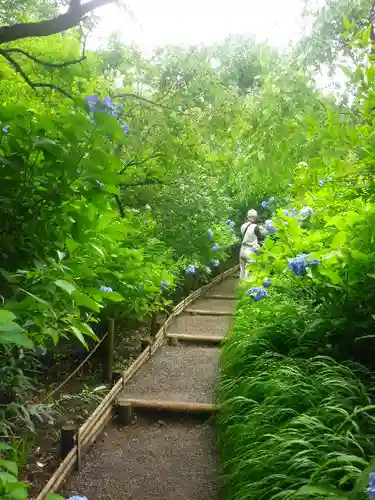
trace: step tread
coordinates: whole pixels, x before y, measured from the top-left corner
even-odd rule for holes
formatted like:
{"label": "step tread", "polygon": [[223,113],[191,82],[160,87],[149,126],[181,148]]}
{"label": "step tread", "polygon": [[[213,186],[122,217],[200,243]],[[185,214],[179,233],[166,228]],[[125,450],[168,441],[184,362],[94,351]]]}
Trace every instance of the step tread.
{"label": "step tread", "polygon": [[179,401],[183,397],[184,401],[207,403],[212,403],[214,387],[219,368],[219,349],[215,347],[201,347],[185,345],[176,347],[164,346],[155,353],[152,357],[126,385],[119,397],[124,398],[140,398]]}

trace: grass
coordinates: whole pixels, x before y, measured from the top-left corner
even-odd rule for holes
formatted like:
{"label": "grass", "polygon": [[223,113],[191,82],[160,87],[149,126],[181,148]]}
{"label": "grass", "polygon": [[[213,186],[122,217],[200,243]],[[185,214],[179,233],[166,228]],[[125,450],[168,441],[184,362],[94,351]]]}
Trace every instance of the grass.
{"label": "grass", "polygon": [[[221,493],[224,500],[277,500],[295,498],[300,487],[309,484],[324,484],[340,489],[343,494],[352,490],[355,482],[368,465],[375,452],[375,407],[372,403],[369,384],[372,374],[362,365],[335,359],[336,349],[330,345],[326,327],[310,305],[291,295],[279,294],[277,290],[260,303],[250,303],[247,298],[239,301],[237,321],[222,351],[222,373],[217,395],[222,408],[217,420],[218,439],[222,462]],[[304,498],[334,498],[320,493],[305,494]]]}

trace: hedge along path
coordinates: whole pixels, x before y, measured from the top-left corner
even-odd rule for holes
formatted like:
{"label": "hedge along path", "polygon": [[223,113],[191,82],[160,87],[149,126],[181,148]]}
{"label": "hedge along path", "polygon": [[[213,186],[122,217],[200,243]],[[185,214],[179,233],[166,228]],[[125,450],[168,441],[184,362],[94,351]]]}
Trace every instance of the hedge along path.
{"label": "hedge along path", "polygon": [[[44,500],[49,492],[57,492],[66,497],[76,495],[87,496],[89,500],[140,500],[157,499],[212,500],[217,498],[218,463],[213,435],[207,420],[216,409],[214,403],[214,385],[219,365],[219,345],[228,330],[234,310],[235,291],[238,265],[220,275],[204,286],[192,293],[175,307],[153,340],[126,371],[84,424],[77,431],[76,444],[63,461],[35,500]],[[88,453],[84,455],[103,432],[104,436]],[[69,480],[65,481],[73,470],[77,470]]]}

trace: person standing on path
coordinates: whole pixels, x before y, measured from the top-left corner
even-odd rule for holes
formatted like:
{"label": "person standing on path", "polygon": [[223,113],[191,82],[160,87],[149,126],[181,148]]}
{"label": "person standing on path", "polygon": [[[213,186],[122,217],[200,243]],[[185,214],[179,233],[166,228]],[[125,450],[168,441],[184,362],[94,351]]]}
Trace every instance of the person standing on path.
{"label": "person standing on path", "polygon": [[241,227],[242,242],[240,252],[240,280],[246,279],[248,272],[247,266],[251,261],[251,255],[261,242],[263,241],[264,237],[261,229],[259,225],[258,226],[259,219],[257,211],[251,208],[247,213],[247,220]]}

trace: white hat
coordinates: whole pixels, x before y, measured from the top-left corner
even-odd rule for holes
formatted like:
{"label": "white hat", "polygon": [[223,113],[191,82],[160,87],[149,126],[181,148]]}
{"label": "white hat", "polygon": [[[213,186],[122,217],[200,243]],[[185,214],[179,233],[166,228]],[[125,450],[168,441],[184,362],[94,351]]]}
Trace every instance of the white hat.
{"label": "white hat", "polygon": [[253,209],[251,209],[247,212],[247,216],[248,218],[253,217],[257,217],[258,215],[257,211]]}

